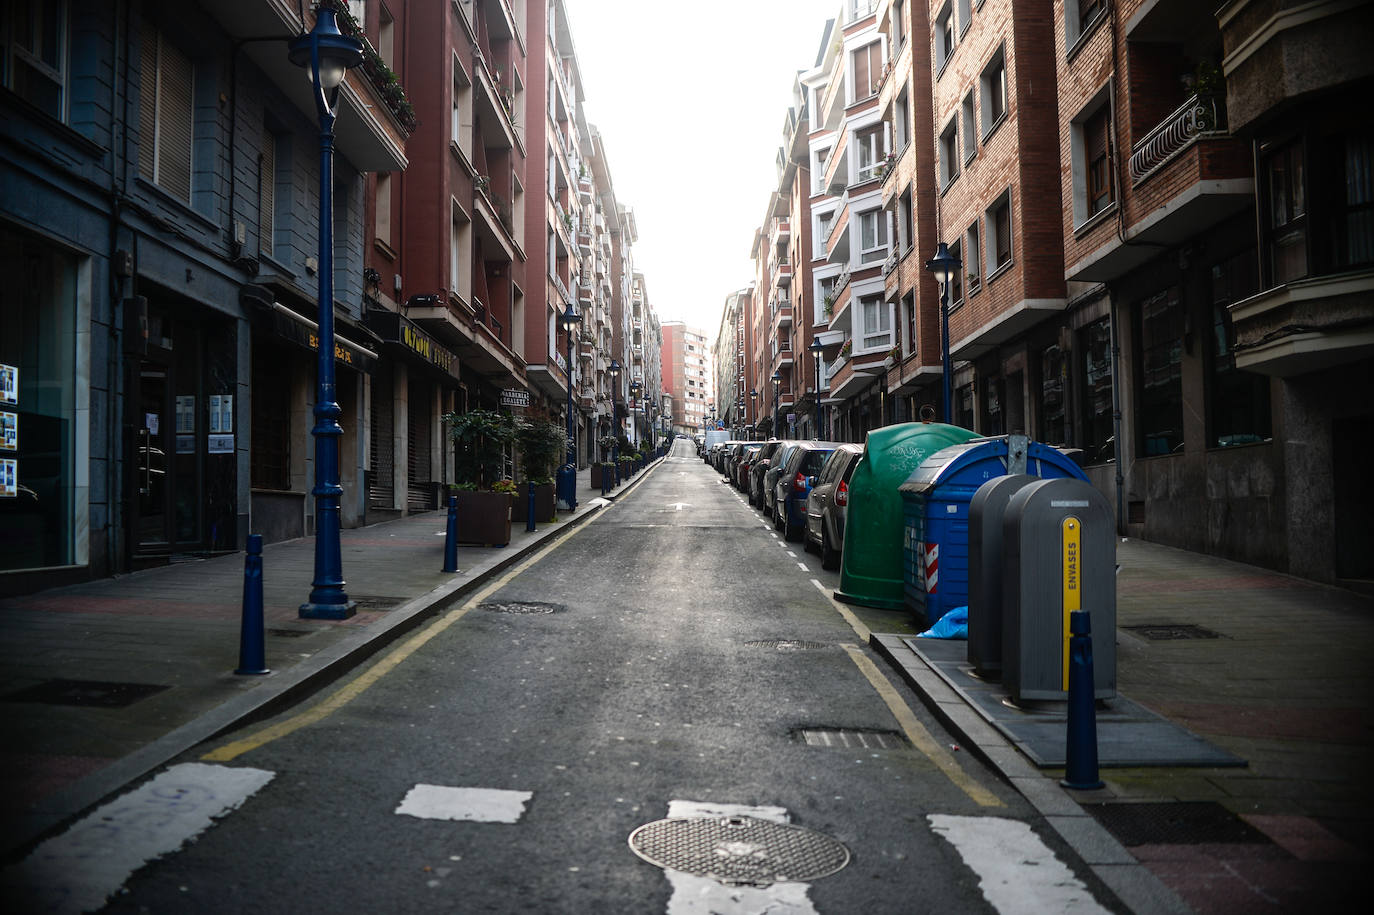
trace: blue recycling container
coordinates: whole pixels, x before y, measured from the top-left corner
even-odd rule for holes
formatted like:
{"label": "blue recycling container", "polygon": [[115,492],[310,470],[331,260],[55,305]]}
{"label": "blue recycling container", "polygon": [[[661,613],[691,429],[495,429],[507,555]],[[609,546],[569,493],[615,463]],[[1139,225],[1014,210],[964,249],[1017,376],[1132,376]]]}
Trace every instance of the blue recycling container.
{"label": "blue recycling container", "polygon": [[1070,478],[1088,481],[1082,470],[1066,452],[1017,434],[975,439],[947,447],[927,457],[898,489],[903,502],[903,590],[905,606],[931,625],[953,608],[968,605],[969,579],[969,504],[979,487],[990,479],[1013,473],[1023,473],[1047,479]]}

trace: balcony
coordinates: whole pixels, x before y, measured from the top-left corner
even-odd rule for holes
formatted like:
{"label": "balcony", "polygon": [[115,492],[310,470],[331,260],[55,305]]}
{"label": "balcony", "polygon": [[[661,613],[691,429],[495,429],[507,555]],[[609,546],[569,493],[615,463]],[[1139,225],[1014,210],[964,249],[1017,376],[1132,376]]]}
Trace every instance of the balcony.
{"label": "balcony", "polygon": [[1172,113],[1134,147],[1130,160],[1130,176],[1133,184],[1140,184],[1197,139],[1204,136],[1226,136],[1225,130],[1221,128],[1216,98],[1204,99],[1194,95]]}
{"label": "balcony", "polygon": [[772,242],[774,249],[780,252],[785,250],[790,240],[791,233],[790,226],[790,220],[785,217],[775,217],[773,221],[772,230]]}
{"label": "balcony", "polygon": [[565,305],[572,302],[572,297],[566,285],[560,277],[556,275],[551,278],[552,282],[560,297],[560,302]]}
{"label": "balcony", "polygon": [[772,320],[771,325],[773,332],[792,326],[792,310],[789,300],[772,302],[771,313]]}

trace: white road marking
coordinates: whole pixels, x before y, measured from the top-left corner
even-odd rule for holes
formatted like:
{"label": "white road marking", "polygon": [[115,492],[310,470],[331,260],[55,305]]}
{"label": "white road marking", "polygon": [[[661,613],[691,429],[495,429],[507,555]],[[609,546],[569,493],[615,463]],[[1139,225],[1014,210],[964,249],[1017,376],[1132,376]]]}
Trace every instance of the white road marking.
{"label": "white road marking", "polygon": [[495,789],[441,786],[417,783],[407,794],[394,812],[419,818],[478,822],[515,823],[523,816],[525,804],[533,797],[532,792]]}
{"label": "white road marking", "polygon": [[0,873],[4,898],[22,901],[17,910],[62,913],[76,913],[101,908],[135,871],[153,859],[170,854],[211,826],[215,819],[235,809],[275,777],[275,772],[251,768],[237,768],[199,763],[184,763],[167,769],[148,782],[97,809],[59,835],[42,843],[27,858]]}
{"label": "white road marking", "polygon": [[1002,915],[1036,915],[1043,912],[1108,913],[1092,896],[1085,887],[1024,822],[1002,818],[928,815],[933,830],[953,845],[964,861],[979,877],[979,887],[987,901]]}
{"label": "white road marking", "polygon": [[790,550],[787,550],[787,552],[788,556],[795,559],[796,557],[796,553]]}
{"label": "white road marking", "polygon": [[797,564],[800,570],[804,572],[809,572],[808,568],[803,562],[798,562]]}
{"label": "white road marking", "polygon": [[[725,885],[712,879],[664,868],[673,891],[666,910],[669,915],[818,915],[807,895],[809,884],[800,882],[777,883],[765,888]],[[747,816],[782,824],[788,824],[790,819],[785,808],[773,806],[764,807],[677,800],[671,800],[668,809],[668,817],[712,817]]]}

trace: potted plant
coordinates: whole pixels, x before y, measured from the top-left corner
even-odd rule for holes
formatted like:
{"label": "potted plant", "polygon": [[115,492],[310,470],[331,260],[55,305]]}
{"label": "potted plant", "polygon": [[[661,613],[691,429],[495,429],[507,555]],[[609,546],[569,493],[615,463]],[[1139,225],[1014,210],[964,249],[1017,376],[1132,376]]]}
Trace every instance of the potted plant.
{"label": "potted plant", "polygon": [[852,352],[853,348],[852,339],[844,341],[839,351],[840,358],[848,359]]}
{"label": "potted plant", "polygon": [[505,545],[510,541],[512,483],[501,476],[506,449],[514,439],[515,429],[511,416],[499,412],[479,409],[463,413],[448,413],[443,417],[454,445],[454,483],[451,487],[452,494],[457,498],[459,543]]}
{"label": "potted plant", "polygon": [[569,440],[563,426],[546,415],[524,418],[516,422],[515,439],[521,453],[526,485],[516,493],[517,504],[514,511],[515,520],[527,520],[528,484],[535,483],[536,520],[554,520],[556,503],[553,477],[557,467],[564,459],[569,450]]}

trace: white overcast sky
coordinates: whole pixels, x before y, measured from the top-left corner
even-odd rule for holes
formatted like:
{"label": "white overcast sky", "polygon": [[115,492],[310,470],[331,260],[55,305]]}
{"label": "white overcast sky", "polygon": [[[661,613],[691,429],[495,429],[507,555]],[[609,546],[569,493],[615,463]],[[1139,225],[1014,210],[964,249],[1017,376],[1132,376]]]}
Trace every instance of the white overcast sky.
{"label": "white overcast sky", "polygon": [[586,119],[601,132],[618,201],[634,209],[639,235],[634,251],[636,268],[645,275],[648,297],[661,321],[681,320],[715,338],[725,297],[754,278],[749,246],[777,182],[775,159],[796,72],[813,66],[827,19],[838,16],[842,0],[699,0],[687,4],[660,0],[566,0],[584,90]]}

